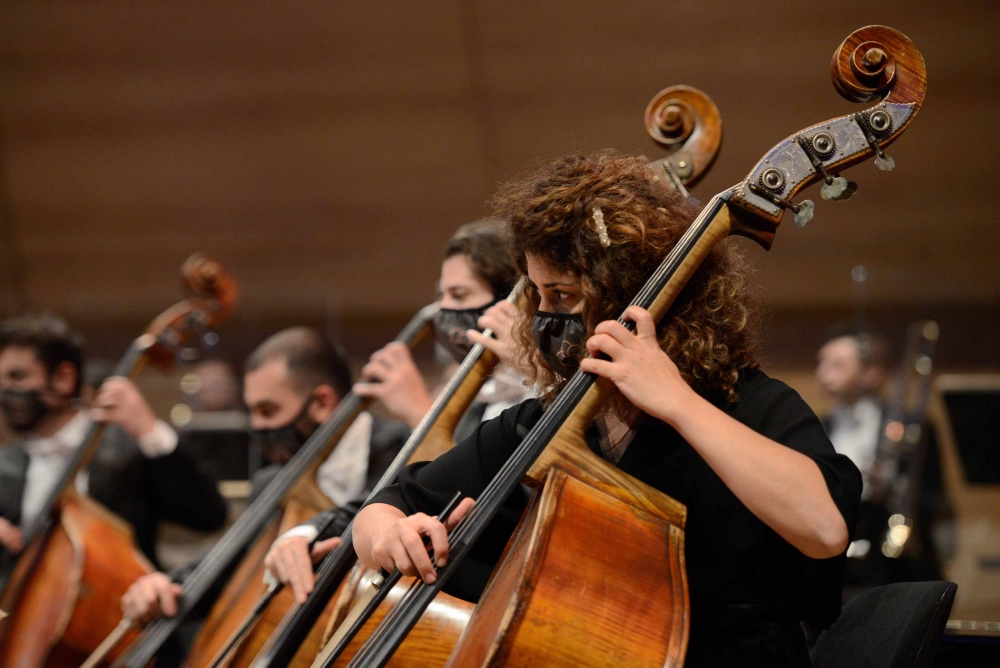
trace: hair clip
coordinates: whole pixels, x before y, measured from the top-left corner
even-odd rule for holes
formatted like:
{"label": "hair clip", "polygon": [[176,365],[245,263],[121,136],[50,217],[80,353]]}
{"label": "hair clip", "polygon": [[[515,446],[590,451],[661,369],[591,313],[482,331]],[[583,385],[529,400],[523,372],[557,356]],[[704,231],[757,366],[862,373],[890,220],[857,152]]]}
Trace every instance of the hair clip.
{"label": "hair clip", "polygon": [[599,207],[595,207],[592,214],[594,223],[597,230],[600,243],[604,248],[608,248],[610,245],[610,241],[604,219],[604,215],[602,211]]}

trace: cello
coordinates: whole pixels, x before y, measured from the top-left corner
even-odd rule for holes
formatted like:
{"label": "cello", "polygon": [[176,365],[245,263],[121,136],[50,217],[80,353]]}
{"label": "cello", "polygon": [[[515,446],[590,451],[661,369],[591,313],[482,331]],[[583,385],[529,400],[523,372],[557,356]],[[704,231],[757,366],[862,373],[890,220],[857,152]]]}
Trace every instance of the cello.
{"label": "cello", "polygon": [[[212,588],[247,551],[220,599],[220,604],[236,609],[240,606],[250,608],[262,592],[262,560],[267,549],[279,534],[332,505],[315,483],[316,472],[369,401],[350,391],[336,406],[333,413],[317,429],[184,580],[177,614],[172,617],[159,616],[148,624],[137,637],[131,639],[112,665],[142,668],[151,662],[163,644]],[[413,347],[430,332],[430,321],[438,307],[431,305],[420,310],[395,339]],[[86,666],[96,665],[107,653],[120,644],[132,622],[125,618],[88,659]]]}
{"label": "cello", "polygon": [[[447,666],[680,666],[685,660],[690,623],[684,549],[685,506],[618,469],[586,447],[585,434],[610,392],[610,383],[578,370],[480,495],[472,509],[449,534],[449,558],[431,585],[417,581],[350,662],[349,666],[385,666],[422,613],[453,574],[514,489],[524,481],[538,490],[510,542]],[[659,322],[709,252],[728,235],[743,235],[769,249],[785,209],[792,209],[798,227],[810,222],[813,203],[791,201],[798,191],[822,179],[825,199],[842,199],[856,189],[838,172],[876,155],[875,166],[887,172],[894,165],[884,151],[912,122],[926,95],[926,71],[922,57],[908,38],[889,27],[871,26],[852,33],[835,52],[832,67],[836,89],[858,103],[883,99],[861,112],[805,128],[772,148],[740,183],[712,198],[632,301]],[[594,544],[629,545],[628,551],[593,550]],[[618,323],[635,331],[623,316]]]}
{"label": "cello", "polygon": [[[154,569],[134,545],[131,527],[96,501],[77,492],[74,484],[77,474],[88,466],[101,444],[106,423],[93,423],[54,487],[37,519],[25,529],[26,548],[21,554],[4,591],[2,605],[12,617],[0,630],[0,665],[19,668],[75,666],[96,646],[96,642],[116,626],[118,602],[132,581]],[[135,379],[146,362],[165,369],[171,366],[178,350],[187,344],[196,332],[218,324],[228,316],[237,297],[237,285],[220,262],[199,253],[188,258],[180,272],[191,297],[164,311],[132,342],[113,373]]]}
{"label": "cello", "polygon": [[[231,666],[247,666],[244,657],[256,657],[250,665],[255,668],[293,665],[297,668],[308,666],[318,647],[326,646],[312,665],[332,665],[343,652],[346,661],[368,636],[362,635],[352,642],[354,634],[345,632],[372,594],[372,574],[357,565],[345,576],[355,559],[349,528],[342,537],[341,546],[325,558],[320,568],[313,593],[305,604],[293,607],[279,631],[259,652],[252,648],[240,650]],[[695,184],[710,167],[721,143],[721,122],[718,109],[705,93],[687,86],[672,86],[661,91],[651,100],[644,115],[646,129],[654,140],[668,150],[668,155],[653,162],[649,165],[657,175],[687,196],[686,186]],[[454,429],[496,364],[495,356],[481,346],[475,346],[435,402],[386,476],[373,493],[392,480],[405,464],[433,459],[455,445]],[[430,610],[420,619],[413,635],[402,646],[395,665],[442,665],[464,624],[470,604],[440,593]],[[389,597],[374,613],[379,620],[404,593],[405,584],[382,590]],[[325,636],[338,632],[328,645],[325,637],[320,644],[315,628],[327,620]]]}

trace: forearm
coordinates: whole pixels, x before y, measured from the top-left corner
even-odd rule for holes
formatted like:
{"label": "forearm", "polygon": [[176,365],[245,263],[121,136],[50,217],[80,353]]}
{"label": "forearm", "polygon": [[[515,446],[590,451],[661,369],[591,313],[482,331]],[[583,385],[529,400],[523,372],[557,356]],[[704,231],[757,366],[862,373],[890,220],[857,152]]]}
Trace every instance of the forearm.
{"label": "forearm", "polygon": [[374,503],[363,508],[356,516],[352,531],[354,548],[360,561],[368,568],[377,569],[380,565],[372,558],[372,544],[375,537],[386,526],[406,516],[402,511],[395,507],[387,504]]}
{"label": "forearm", "polygon": [[668,420],[702,457],[737,497],[761,520],[805,555],[814,558],[829,558],[842,553],[848,542],[847,525],[831,496],[825,480],[817,464],[810,458],[763,436],[735,420],[693,392],[681,410]]}

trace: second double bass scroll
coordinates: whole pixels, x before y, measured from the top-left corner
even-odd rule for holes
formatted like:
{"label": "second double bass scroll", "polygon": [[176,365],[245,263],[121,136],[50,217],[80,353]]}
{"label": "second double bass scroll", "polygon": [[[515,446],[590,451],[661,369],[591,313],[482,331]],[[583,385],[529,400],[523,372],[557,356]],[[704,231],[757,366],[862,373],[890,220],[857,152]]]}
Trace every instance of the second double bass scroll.
{"label": "second double bass scroll", "polygon": [[[683,575],[683,531],[685,509],[667,496],[640,483],[590,451],[582,437],[608,392],[607,383],[578,370],[451,534],[449,559],[432,585],[418,582],[350,664],[354,666],[383,666],[502,506],[503,499],[525,479],[542,489],[500,563],[448,665],[454,666],[607,665],[610,651],[625,651],[628,665],[677,666],[684,661],[687,640],[686,587]],[[825,121],[793,135],[767,153],[743,181],[712,199],[632,302],[660,320],[711,249],[729,235],[747,236],[769,250],[785,209],[791,209],[800,227],[812,217],[812,203],[791,201],[800,189],[821,180],[830,187],[843,169],[876,156],[883,171],[893,166],[883,150],[907,128],[922,104],[926,89],[926,71],[921,54],[907,37],[887,27],[869,26],[852,33],[834,53],[833,68],[836,89],[866,100],[884,97],[883,101],[859,113]],[[598,588],[608,572],[586,568],[597,565],[579,536],[592,519],[592,504],[610,499],[666,521],[671,539],[655,548],[650,556],[666,563],[670,574],[657,587],[639,595],[644,603],[674,602],[640,629],[617,623],[618,607],[610,606],[612,616],[601,618],[605,604],[590,609],[576,600],[566,601],[566,590],[551,583],[592,582]],[[612,575],[629,574],[616,563]],[[588,630],[568,635],[567,628]],[[632,329],[623,316],[618,322]]]}

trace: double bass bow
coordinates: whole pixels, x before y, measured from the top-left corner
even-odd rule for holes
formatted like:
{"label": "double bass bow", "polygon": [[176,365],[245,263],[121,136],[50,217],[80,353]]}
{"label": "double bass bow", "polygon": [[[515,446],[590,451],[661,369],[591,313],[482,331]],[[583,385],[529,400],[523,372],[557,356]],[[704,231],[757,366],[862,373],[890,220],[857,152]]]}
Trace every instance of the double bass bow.
{"label": "double bass bow", "polygon": [[[313,652],[315,632],[310,631],[324,615],[329,618],[326,635],[337,629],[312,665],[331,666],[343,653],[349,656],[361,645],[355,636],[367,617],[358,615],[375,591],[389,603],[403,595],[404,585],[373,585],[371,576],[357,566],[345,580],[345,574],[356,560],[349,528],[342,537],[341,545],[325,559],[318,574],[315,588],[306,604],[293,607],[277,634],[264,647],[251,665],[255,668],[308,666],[308,655]],[[721,121],[718,109],[706,94],[694,88],[680,85],[661,90],[649,103],[644,116],[646,129],[654,140],[668,150],[668,155],[650,163],[654,172],[687,196],[686,186],[695,184],[710,168],[721,144]],[[498,361],[493,354],[481,346],[475,346],[438,397],[387,474],[373,492],[392,481],[403,466],[412,462],[432,459],[455,445],[454,429]],[[440,665],[455,639],[453,621],[470,605],[440,594],[436,604],[442,609],[427,613],[420,622],[418,639],[410,638],[405,646],[406,658],[396,655],[402,665]],[[671,125],[677,115],[682,122]],[[380,608],[375,617],[388,611]]]}
{"label": "double bass bow", "polygon": [[[148,561],[134,548],[130,526],[95,501],[75,491],[76,475],[88,466],[101,445],[107,422],[95,422],[63,471],[35,521],[25,529],[25,547],[3,593],[2,606],[12,614],[11,621],[0,628],[0,665],[27,668],[42,666],[74,666],[94,648],[97,641],[116,626],[119,598],[136,578],[153,570]],[[200,253],[189,257],[180,270],[187,291],[193,295],[161,313],[130,346],[116,367],[113,375],[136,378],[146,362],[162,368],[170,368],[178,351],[198,332],[218,324],[228,316],[237,298],[237,284],[220,262]]]}
{"label": "double bass bow", "polygon": [[[447,665],[452,666],[602,665],[675,666],[683,664],[689,631],[689,604],[684,561],[685,506],[628,475],[589,450],[583,437],[610,391],[610,385],[593,374],[577,371],[449,536],[449,558],[431,586],[418,579],[348,665],[385,666],[429,603],[448,581],[513,490],[524,481],[538,489]],[[729,235],[744,235],[769,250],[785,209],[792,209],[798,227],[810,221],[814,206],[807,200],[796,203],[791,199],[804,188],[822,179],[824,199],[843,199],[857,188],[838,173],[876,155],[876,166],[886,172],[894,165],[884,151],[909,125],[922,105],[926,90],[926,69],[922,57],[908,37],[890,28],[870,26],[852,33],[834,53],[832,68],[835,87],[843,96],[857,102],[881,101],[863,111],[820,123],[798,132],[772,148],[739,184],[714,196],[632,301],[659,322],[711,249]],[[590,549],[597,542],[631,547],[611,554]],[[619,323],[634,331],[634,325],[621,316]]]}
{"label": "double bass bow", "polygon": [[[159,616],[147,625],[112,664],[113,668],[144,668],[155,656],[164,643],[193,609],[250,546],[250,550],[230,582],[239,578],[243,588],[233,594],[228,604],[233,605],[241,597],[251,606],[265,587],[260,574],[264,552],[278,534],[282,524],[298,524],[301,520],[331,505],[315,483],[316,471],[360,413],[368,406],[369,400],[349,392],[337,405],[330,417],[316,430],[186,578],[183,583],[177,614],[172,617]],[[435,303],[420,310],[394,339],[413,348],[429,334],[431,318],[438,308]],[[284,510],[283,518],[275,518],[276,510]],[[99,657],[93,655],[89,660],[96,663]]]}

